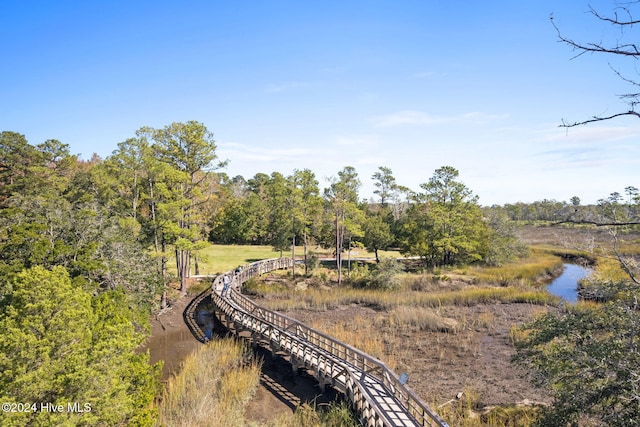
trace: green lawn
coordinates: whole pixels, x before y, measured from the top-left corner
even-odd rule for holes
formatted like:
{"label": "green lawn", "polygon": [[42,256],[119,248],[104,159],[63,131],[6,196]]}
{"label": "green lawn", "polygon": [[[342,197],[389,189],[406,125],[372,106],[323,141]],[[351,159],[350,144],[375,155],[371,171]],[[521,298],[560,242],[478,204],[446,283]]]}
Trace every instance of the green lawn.
{"label": "green lawn", "polygon": [[199,251],[200,274],[216,274],[230,270],[240,265],[244,265],[261,259],[276,258],[280,256],[280,252],[275,252],[271,246],[251,245],[224,245],[212,244],[204,249]]}
{"label": "green lawn", "polygon": [[[280,251],[274,251],[272,247],[267,245],[226,245],[212,244],[207,247],[199,251],[200,274],[216,274],[230,270],[240,265],[244,265],[259,260],[271,258],[276,258],[280,256]],[[352,252],[352,257],[374,257],[374,254],[370,253],[363,249],[359,249],[356,251]],[[380,257],[400,257],[399,252],[393,251],[380,251]],[[314,246],[313,250],[323,256],[331,256],[332,252],[330,249],[318,250]],[[302,257],[303,253],[303,246],[296,246],[296,257]],[[291,251],[283,252],[283,257],[291,256]],[[194,267],[192,263],[192,274],[194,274]],[[345,261],[347,256],[345,253],[344,257]]]}

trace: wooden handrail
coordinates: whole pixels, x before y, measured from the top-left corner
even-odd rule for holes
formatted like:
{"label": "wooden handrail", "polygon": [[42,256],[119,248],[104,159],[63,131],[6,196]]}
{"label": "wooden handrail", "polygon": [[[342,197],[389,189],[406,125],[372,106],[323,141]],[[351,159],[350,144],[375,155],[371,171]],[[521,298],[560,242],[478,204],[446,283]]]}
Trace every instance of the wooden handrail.
{"label": "wooden handrail", "polygon": [[[354,369],[365,375],[375,378],[402,406],[407,414],[420,426],[429,426],[448,427],[447,423],[443,420],[411,390],[399,380],[398,376],[381,361],[349,345],[281,313],[261,307],[240,293],[241,285],[249,279],[273,270],[287,268],[293,266],[293,260],[289,258],[274,258],[246,265],[238,272],[230,271],[215,278],[212,287],[212,299],[216,304],[224,305],[227,311],[235,314],[240,322],[246,321],[264,325],[272,329],[270,335],[275,333],[273,328],[277,328],[279,337],[280,333],[299,344],[308,343],[337,359],[336,364],[343,365],[342,368],[352,376]],[[233,275],[233,281],[226,295],[221,294],[223,275]],[[382,419],[386,419],[384,412],[373,402],[365,391],[360,392]],[[354,377],[350,381],[360,387],[360,382]],[[240,309],[240,314],[233,305]]]}

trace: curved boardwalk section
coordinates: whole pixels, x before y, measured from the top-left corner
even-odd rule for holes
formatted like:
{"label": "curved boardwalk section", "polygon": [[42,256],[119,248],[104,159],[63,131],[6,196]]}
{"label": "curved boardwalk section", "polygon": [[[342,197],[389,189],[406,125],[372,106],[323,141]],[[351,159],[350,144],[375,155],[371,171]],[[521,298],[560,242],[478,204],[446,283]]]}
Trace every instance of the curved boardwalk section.
{"label": "curved boardwalk section", "polygon": [[289,257],[261,261],[246,266],[239,272],[230,272],[225,274],[234,277],[225,293],[223,275],[218,276],[213,282],[211,296],[217,310],[216,314],[230,331],[250,337],[254,345],[261,343],[269,345],[273,352],[284,352],[289,358],[295,372],[302,367],[312,371],[319,382],[321,388],[330,385],[345,394],[359,414],[364,425],[373,427],[418,426],[431,426],[448,427],[447,423],[418,398],[384,363],[352,347],[280,313],[268,310],[259,306],[239,292],[240,285],[251,278],[273,270],[289,268],[293,262]]}

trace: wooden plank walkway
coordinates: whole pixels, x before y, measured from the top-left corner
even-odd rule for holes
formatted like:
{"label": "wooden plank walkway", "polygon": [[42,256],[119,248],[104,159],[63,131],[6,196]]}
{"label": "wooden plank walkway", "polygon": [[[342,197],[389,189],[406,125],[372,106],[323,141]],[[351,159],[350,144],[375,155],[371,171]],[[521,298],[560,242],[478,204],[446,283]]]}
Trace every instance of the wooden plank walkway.
{"label": "wooden plank walkway", "polygon": [[239,272],[225,273],[232,278],[228,291],[223,293],[223,274],[215,278],[212,287],[211,298],[217,309],[216,314],[229,330],[250,338],[255,346],[260,343],[270,346],[273,352],[283,352],[288,356],[294,372],[303,367],[314,373],[322,389],[328,384],[345,394],[359,415],[362,423],[368,427],[407,427],[426,426],[449,427],[447,423],[423,402],[382,362],[352,347],[280,313],[268,310],[259,306],[239,292],[242,283],[251,278],[276,269],[290,268],[293,261],[289,258],[278,258],[254,263],[246,266]]}

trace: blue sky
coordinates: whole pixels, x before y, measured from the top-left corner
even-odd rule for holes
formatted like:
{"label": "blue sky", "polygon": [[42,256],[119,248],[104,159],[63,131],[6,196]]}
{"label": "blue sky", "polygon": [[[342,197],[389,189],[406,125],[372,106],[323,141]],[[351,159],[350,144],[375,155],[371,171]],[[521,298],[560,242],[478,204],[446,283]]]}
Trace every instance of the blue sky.
{"label": "blue sky", "polygon": [[[177,121],[198,120],[215,133],[220,158],[230,160],[224,172],[249,178],[259,172],[291,174],[294,169],[311,168],[323,184],[347,164],[356,168],[363,183],[361,197],[372,196],[371,176],[379,166],[391,167],[398,182],[417,191],[441,165],[450,165],[460,170],[460,179],[487,205],[546,199],[567,200],[576,195],[591,203],[629,185],[640,187],[640,120],[627,118],[566,130],[558,127],[562,119],[574,121],[626,108],[615,95],[634,91],[614,74],[609,65],[636,73],[628,64],[592,54],[573,59],[574,52],[558,41],[549,15],[567,35],[579,40],[598,41],[611,34],[610,28],[597,23],[588,13],[588,1],[350,1],[8,1],[0,2],[0,46],[4,56],[0,72],[0,129],[22,132],[33,145],[54,138],[70,145],[72,151],[87,159],[95,152],[104,158],[142,126],[161,127]],[[593,6],[609,13],[612,1],[591,1]]]}

